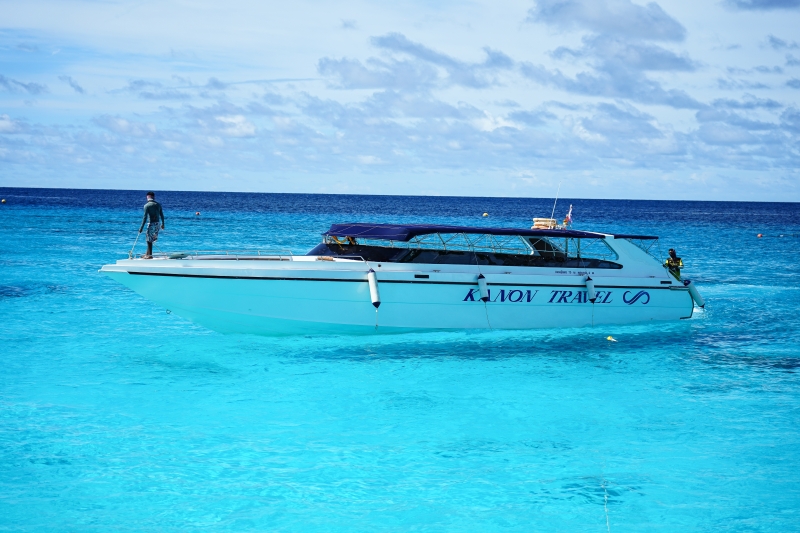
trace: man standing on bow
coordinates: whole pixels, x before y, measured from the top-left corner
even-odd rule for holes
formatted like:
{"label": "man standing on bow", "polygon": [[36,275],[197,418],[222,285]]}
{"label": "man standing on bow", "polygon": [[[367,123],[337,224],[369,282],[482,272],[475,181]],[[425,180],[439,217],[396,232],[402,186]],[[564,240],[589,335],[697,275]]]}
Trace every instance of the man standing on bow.
{"label": "man standing on bow", "polygon": [[165,229],[165,223],[163,211],[160,203],[155,201],[155,194],[152,192],[147,192],[147,202],[144,206],[144,212],[142,222],[139,230],[139,234],[143,232],[145,222],[149,219],[146,233],[147,251],[143,258],[146,259],[152,259],[152,252],[153,244],[158,238],[160,221],[160,229]]}

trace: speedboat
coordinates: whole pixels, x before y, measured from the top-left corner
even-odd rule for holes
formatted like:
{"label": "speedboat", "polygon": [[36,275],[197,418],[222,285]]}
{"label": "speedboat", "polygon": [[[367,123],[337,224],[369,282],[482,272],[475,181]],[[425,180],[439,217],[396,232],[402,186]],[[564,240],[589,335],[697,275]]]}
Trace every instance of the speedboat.
{"label": "speedboat", "polygon": [[303,256],[284,252],[184,252],[156,255],[152,260],[133,256],[102,267],[100,271],[171,312],[218,332],[274,335],[388,333],[434,330],[561,328],[687,319],[692,316],[695,303],[701,307],[705,304],[694,284],[671,274],[656,257],[657,236],[600,233],[555,227],[537,227],[529,229],[448,226],[443,225],[350,223],[332,225],[322,236],[322,242]]}

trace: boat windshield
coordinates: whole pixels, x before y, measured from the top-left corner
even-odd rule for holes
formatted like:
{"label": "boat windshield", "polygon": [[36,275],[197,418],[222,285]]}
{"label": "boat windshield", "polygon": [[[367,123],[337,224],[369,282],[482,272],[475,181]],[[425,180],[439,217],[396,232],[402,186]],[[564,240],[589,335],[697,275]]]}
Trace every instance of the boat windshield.
{"label": "boat windshield", "polygon": [[376,239],[325,237],[323,242],[307,254],[357,258],[372,261],[407,263],[495,265],[618,269],[623,266],[614,262],[619,256],[599,237],[538,237],[461,233],[434,233],[414,237],[407,241],[396,241]]}
{"label": "boat windshield", "polygon": [[661,262],[659,243],[659,239],[651,237],[645,238],[626,237],[624,239],[637,247],[652,257]]}

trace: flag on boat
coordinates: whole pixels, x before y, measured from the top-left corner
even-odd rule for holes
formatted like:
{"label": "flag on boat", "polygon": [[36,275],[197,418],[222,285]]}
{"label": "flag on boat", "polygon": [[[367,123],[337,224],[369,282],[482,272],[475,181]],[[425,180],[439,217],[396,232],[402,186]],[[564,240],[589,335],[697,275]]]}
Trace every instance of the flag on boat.
{"label": "flag on boat", "polygon": [[572,212],[572,206],[571,204],[568,212],[563,222],[567,225],[571,225],[573,221]]}

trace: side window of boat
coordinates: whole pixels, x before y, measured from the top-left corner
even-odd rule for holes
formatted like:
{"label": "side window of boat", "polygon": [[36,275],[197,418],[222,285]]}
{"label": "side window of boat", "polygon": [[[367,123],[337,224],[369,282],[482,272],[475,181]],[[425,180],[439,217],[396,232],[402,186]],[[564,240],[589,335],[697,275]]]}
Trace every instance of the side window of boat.
{"label": "side window of boat", "polygon": [[529,241],[536,255],[548,259],[553,259],[562,260],[566,259],[566,254],[546,238],[533,237],[529,239]]}
{"label": "side window of boat", "polygon": [[418,250],[413,250],[406,256],[402,258],[402,262],[418,263],[431,264],[435,263],[437,258],[438,258],[439,252],[435,250],[431,250],[417,249]]}
{"label": "side window of boat", "polygon": [[439,264],[472,265],[476,264],[475,254],[473,252],[453,251],[440,251],[436,263]]}
{"label": "side window of boat", "polygon": [[391,262],[404,262],[403,257],[411,252],[406,249],[399,249],[382,246],[368,246],[358,245],[353,246],[351,250],[346,252],[345,255],[355,258],[359,257],[368,261]]}
{"label": "side window of boat", "polygon": [[407,258],[411,255],[412,251],[407,249],[398,249],[388,248],[392,251],[392,255],[383,260],[390,262],[408,262]]}
{"label": "side window of boat", "polygon": [[605,261],[599,260],[601,261],[596,261],[596,265],[592,265],[592,268],[607,269],[622,269],[623,265],[616,263]]}
{"label": "side window of boat", "polygon": [[[603,239],[559,238],[549,238],[533,237],[529,241],[533,249],[533,254],[528,256],[526,263],[530,266],[553,267],[599,268],[606,269],[621,269],[622,265],[612,262],[619,257],[607,244]],[[507,265],[511,266],[511,261],[506,261]]]}
{"label": "side window of boat", "polygon": [[624,239],[637,247],[661,263],[663,262],[658,244],[658,238],[652,238],[643,239],[637,238],[624,238]]}
{"label": "side window of boat", "polygon": [[495,262],[487,263],[488,264],[502,266],[521,266],[525,267],[530,266],[539,266],[546,261],[541,256],[513,254],[490,254]]}
{"label": "side window of boat", "polygon": [[305,255],[311,256],[324,255],[331,255],[331,251],[326,243],[321,243],[316,246]]}
{"label": "side window of boat", "polygon": [[[604,239],[574,239],[575,243],[571,246],[570,251],[573,252],[577,250],[577,256],[586,259],[593,259],[611,261],[618,259],[618,255],[608,244]],[[576,254],[571,252],[571,256]]]}
{"label": "side window of boat", "polygon": [[478,265],[487,265],[500,266],[505,265],[508,258],[513,256],[506,254],[482,253],[476,253],[477,261]]}

